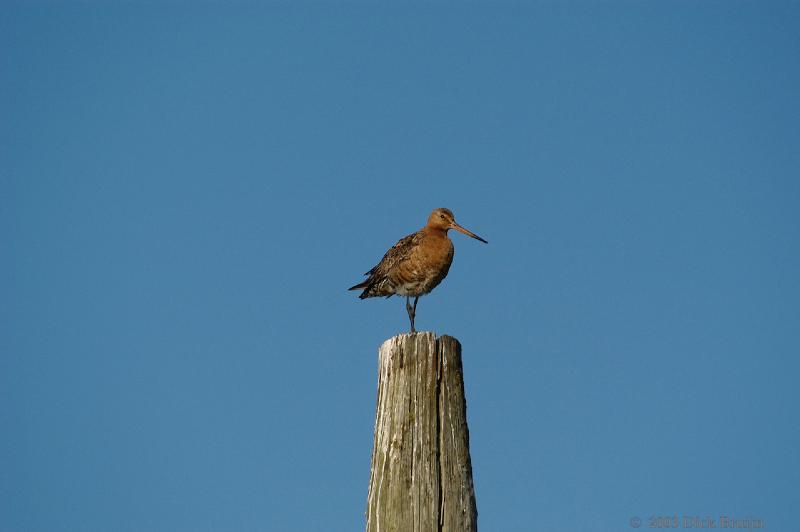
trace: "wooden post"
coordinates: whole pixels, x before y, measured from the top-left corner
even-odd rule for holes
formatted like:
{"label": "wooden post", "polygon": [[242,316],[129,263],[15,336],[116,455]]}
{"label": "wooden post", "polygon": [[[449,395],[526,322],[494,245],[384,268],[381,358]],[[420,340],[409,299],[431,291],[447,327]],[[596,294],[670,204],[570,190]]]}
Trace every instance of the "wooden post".
{"label": "wooden post", "polygon": [[472,477],[460,343],[454,338],[445,335],[437,339],[431,332],[398,335],[388,340],[380,347],[378,391],[370,481],[366,515],[368,532],[477,532],[477,511]]}

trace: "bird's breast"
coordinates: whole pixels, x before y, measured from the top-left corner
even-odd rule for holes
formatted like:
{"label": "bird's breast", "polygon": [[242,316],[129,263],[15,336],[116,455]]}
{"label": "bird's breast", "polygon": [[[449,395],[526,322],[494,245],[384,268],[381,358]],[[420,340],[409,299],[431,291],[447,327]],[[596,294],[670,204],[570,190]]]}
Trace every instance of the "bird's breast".
{"label": "bird's breast", "polygon": [[453,245],[449,238],[436,235],[426,235],[418,244],[405,262],[398,269],[396,283],[397,293],[403,295],[418,295],[430,292],[448,273],[453,257]]}

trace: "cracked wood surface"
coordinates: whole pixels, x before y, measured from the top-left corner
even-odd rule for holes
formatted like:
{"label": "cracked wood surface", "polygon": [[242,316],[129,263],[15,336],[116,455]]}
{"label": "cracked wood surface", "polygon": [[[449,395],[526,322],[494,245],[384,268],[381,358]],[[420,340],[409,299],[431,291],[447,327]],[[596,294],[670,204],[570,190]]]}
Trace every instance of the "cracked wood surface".
{"label": "cracked wood surface", "polygon": [[379,351],[379,376],[373,453],[366,515],[368,532],[472,532],[477,530],[477,512],[472,478],[460,342],[448,335],[437,338],[432,332],[399,335],[384,342]]}

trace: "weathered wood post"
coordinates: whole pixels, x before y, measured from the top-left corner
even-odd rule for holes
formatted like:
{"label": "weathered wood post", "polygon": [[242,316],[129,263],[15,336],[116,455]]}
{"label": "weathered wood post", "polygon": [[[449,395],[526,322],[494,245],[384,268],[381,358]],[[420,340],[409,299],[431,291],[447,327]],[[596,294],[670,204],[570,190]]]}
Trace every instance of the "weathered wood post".
{"label": "weathered wood post", "polygon": [[366,515],[367,532],[477,532],[477,511],[472,477],[460,343],[449,335],[438,338],[430,332],[399,335],[384,342],[379,351],[379,379],[370,482]]}

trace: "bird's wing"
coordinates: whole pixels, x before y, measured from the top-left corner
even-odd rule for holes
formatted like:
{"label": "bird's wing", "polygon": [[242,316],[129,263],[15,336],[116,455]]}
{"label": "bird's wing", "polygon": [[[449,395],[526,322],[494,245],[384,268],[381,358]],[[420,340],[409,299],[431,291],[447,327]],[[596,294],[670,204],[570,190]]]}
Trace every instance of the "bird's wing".
{"label": "bird's wing", "polygon": [[411,254],[412,249],[418,242],[421,234],[417,232],[406,236],[401,239],[391,248],[387,251],[379,263],[364,275],[378,278],[383,277],[397,265],[407,259]]}

